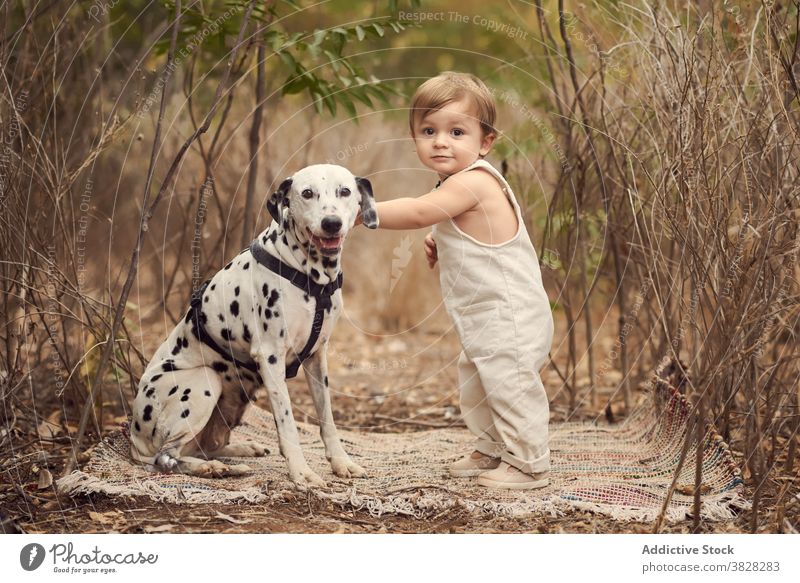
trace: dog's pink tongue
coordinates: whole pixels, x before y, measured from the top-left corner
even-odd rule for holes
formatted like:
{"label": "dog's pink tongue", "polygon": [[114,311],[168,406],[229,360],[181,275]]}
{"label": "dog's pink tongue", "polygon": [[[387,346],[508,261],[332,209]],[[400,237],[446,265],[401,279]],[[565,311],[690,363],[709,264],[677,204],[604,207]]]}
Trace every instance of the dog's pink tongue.
{"label": "dog's pink tongue", "polygon": [[323,238],[321,240],[321,246],[325,248],[336,248],[340,245],[341,237],[331,238],[327,239]]}

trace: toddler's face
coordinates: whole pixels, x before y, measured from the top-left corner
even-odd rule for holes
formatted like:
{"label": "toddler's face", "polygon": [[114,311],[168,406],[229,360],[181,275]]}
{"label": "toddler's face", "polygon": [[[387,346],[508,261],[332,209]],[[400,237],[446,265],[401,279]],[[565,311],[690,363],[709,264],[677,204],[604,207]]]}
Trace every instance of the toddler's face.
{"label": "toddler's face", "polygon": [[479,156],[488,153],[495,138],[494,134],[484,135],[471,100],[463,98],[447,104],[440,109],[432,112],[415,122],[413,135],[419,159],[427,167],[438,172],[442,179],[465,168],[477,160]]}

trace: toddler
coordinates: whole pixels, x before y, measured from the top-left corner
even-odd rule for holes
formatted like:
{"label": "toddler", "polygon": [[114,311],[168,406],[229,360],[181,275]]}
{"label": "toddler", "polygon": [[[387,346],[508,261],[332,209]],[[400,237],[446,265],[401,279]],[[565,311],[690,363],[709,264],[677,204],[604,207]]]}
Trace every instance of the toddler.
{"label": "toddler", "polygon": [[474,75],[445,72],[421,84],[413,97],[410,110],[410,128],[420,162],[439,174],[439,182],[431,192],[416,198],[401,198],[376,204],[380,228],[403,229],[433,228],[424,243],[430,268],[439,261],[441,289],[446,309],[455,326],[463,348],[458,364],[461,412],[466,425],[476,438],[473,452],[449,466],[450,475],[461,477],[476,476],[479,484],[492,488],[531,489],[548,485],[549,456],[548,439],[549,403],[538,372],[548,356],[553,336],[553,321],[537,258],[513,192],[501,174],[483,158],[496,140],[494,99],[486,86]]}

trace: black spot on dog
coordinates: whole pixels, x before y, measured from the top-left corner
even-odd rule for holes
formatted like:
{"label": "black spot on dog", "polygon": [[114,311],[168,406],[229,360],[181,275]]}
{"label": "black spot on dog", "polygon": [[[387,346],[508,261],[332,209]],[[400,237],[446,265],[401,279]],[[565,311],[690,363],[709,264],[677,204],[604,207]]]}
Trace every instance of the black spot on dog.
{"label": "black spot on dog", "polygon": [[266,244],[267,242],[267,236],[265,235],[262,239],[262,243]]}
{"label": "black spot on dog", "polygon": [[318,280],[320,276],[320,272],[317,269],[313,268],[312,268],[310,272],[312,279],[317,280]]}
{"label": "black spot on dog", "polygon": [[262,324],[264,333],[265,332],[266,332],[268,328],[268,326],[266,322],[265,322],[263,323]]}
{"label": "black spot on dog", "polygon": [[181,350],[183,346],[182,339],[178,338],[175,346],[172,350],[171,353],[173,356],[178,354]]}
{"label": "black spot on dog", "polygon": [[337,259],[331,259],[327,257],[323,257],[322,259],[322,263],[323,267],[328,268],[334,268],[338,265]]}
{"label": "black spot on dog", "polygon": [[205,396],[209,397],[211,396],[211,392],[209,390],[205,390],[204,393]]}
{"label": "black spot on dog", "polygon": [[181,398],[180,400],[183,402],[188,401],[189,397],[189,396],[184,394]]}
{"label": "black spot on dog", "polygon": [[279,292],[275,289],[273,289],[268,300],[268,307],[272,307],[279,298],[280,296]]}
{"label": "black spot on dog", "polygon": [[235,339],[230,330],[226,328],[223,328],[220,332],[220,334],[223,339],[227,341],[231,341],[235,340]]}
{"label": "black spot on dog", "polygon": [[158,380],[163,375],[159,374],[157,374],[150,378],[150,382],[154,382]]}
{"label": "black spot on dog", "polygon": [[276,243],[278,234],[276,230],[274,230],[270,233],[269,238],[273,243]]}
{"label": "black spot on dog", "polygon": [[156,430],[156,426],[155,423],[151,432],[151,438],[154,437]]}
{"label": "black spot on dog", "polygon": [[245,270],[249,269],[249,261],[244,264],[242,269]]}
{"label": "black spot on dog", "polygon": [[281,328],[279,336],[282,337],[284,337],[285,333],[285,331],[286,330],[282,329]]}
{"label": "black spot on dog", "polygon": [[142,431],[140,425],[138,421],[135,421],[134,426],[136,432]]}
{"label": "black spot on dog", "polygon": [[324,378],[324,385],[327,386],[328,386],[328,379],[327,374]]}
{"label": "black spot on dog", "polygon": [[153,393],[154,393],[155,389],[153,386],[146,391],[145,396],[149,398],[152,397]]}
{"label": "black spot on dog", "polygon": [[162,364],[162,370],[165,372],[169,372],[179,370],[174,364],[173,362],[169,361],[168,361]]}
{"label": "black spot on dog", "polygon": [[269,292],[268,287],[266,283],[265,282],[262,286],[262,293],[265,298],[268,298],[269,296]]}
{"label": "black spot on dog", "polygon": [[297,250],[299,248],[298,245],[294,244],[291,247],[292,250]]}
{"label": "black spot on dog", "polygon": [[267,309],[268,310],[264,310],[264,315],[265,319],[269,319],[272,318],[272,311]]}
{"label": "black spot on dog", "polygon": [[275,311],[274,310],[273,315],[274,317],[278,317],[280,316],[279,312]]}
{"label": "black spot on dog", "polygon": [[304,259],[302,261],[302,266],[306,266],[307,265],[307,261],[308,260]]}
{"label": "black spot on dog", "polygon": [[224,316],[222,314],[218,314],[218,317],[220,322],[224,322]]}
{"label": "black spot on dog", "polygon": [[230,310],[233,316],[237,317],[239,313],[239,306],[238,301],[235,300],[231,302],[230,306]]}
{"label": "black spot on dog", "polygon": [[179,388],[178,385],[177,385],[170,389],[170,390],[168,394],[170,396],[177,392],[178,388]]}
{"label": "black spot on dog", "polygon": [[183,337],[182,341],[184,349],[185,348],[187,348],[189,344],[188,338],[184,337]]}
{"label": "black spot on dog", "polygon": [[183,395],[187,395],[190,394],[191,390],[191,388],[188,388],[183,391]]}
{"label": "black spot on dog", "polygon": [[216,284],[212,284],[210,287],[211,292],[212,291],[215,290]]}
{"label": "black spot on dog", "polygon": [[229,382],[232,381],[232,376],[227,374],[225,375],[224,376],[225,380]]}
{"label": "black spot on dog", "polygon": [[277,359],[275,355],[270,355],[268,358],[268,362],[271,364],[275,364],[277,361]]}
{"label": "black spot on dog", "polygon": [[260,317],[262,312],[262,308],[260,304],[258,307],[258,312],[257,312],[259,317]]}
{"label": "black spot on dog", "polygon": [[181,413],[181,417],[184,418],[188,417],[190,413],[191,412],[187,409]]}
{"label": "black spot on dog", "polygon": [[234,290],[235,297],[236,296],[238,296],[240,292],[240,286],[236,286]]}
{"label": "black spot on dog", "polygon": [[216,362],[213,362],[212,367],[215,371],[219,373],[226,372],[229,368],[227,364],[223,362],[218,361],[214,361]]}
{"label": "black spot on dog", "polygon": [[282,242],[286,245],[288,246],[288,242],[285,232],[282,237]]}
{"label": "black spot on dog", "polygon": [[243,340],[246,342],[250,342],[251,338],[251,334],[247,325],[245,323],[243,326]]}
{"label": "black spot on dog", "polygon": [[146,405],[143,411],[143,415],[142,419],[145,423],[151,420],[151,416],[153,409],[152,405],[148,404],[149,405]]}
{"label": "black spot on dog", "polygon": [[228,263],[224,268],[224,270],[228,270],[232,265],[232,261]]}
{"label": "black spot on dog", "polygon": [[287,416],[288,416],[289,412],[288,410],[289,409],[285,410],[284,415]]}
{"label": "black spot on dog", "polygon": [[200,316],[200,320],[201,324],[206,325],[208,320],[206,313],[201,311]]}
{"label": "black spot on dog", "polygon": [[205,296],[203,302],[204,300],[204,304],[205,303],[209,302],[210,298],[209,296]]}

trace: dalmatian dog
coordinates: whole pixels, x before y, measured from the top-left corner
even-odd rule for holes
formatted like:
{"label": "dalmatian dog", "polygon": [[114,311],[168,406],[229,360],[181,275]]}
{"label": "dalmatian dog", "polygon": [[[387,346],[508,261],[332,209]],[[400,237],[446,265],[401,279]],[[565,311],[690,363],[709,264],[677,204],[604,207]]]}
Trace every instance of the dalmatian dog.
{"label": "dalmatian dog", "polygon": [[268,455],[266,446],[257,442],[230,443],[230,430],[237,425],[256,388],[266,386],[277,430],[280,452],[286,460],[291,480],[299,486],[325,486],[325,482],[309,467],[301,449],[286,382],[302,364],[313,399],[328,460],[335,475],[346,478],[366,476],[364,469],[352,461],[341,445],[332,417],[326,351],[331,332],[342,310],[340,257],[345,239],[360,212],[365,226],[377,229],[378,221],[370,182],[337,165],[321,164],[304,168],[282,182],[266,204],[274,220],[266,230],[193,294],[190,310],[155,353],[142,376],[133,405],[130,431],[132,457],[152,470],[178,472],[207,477],[240,475],[251,470],[246,464],[226,464],[216,458]]}

